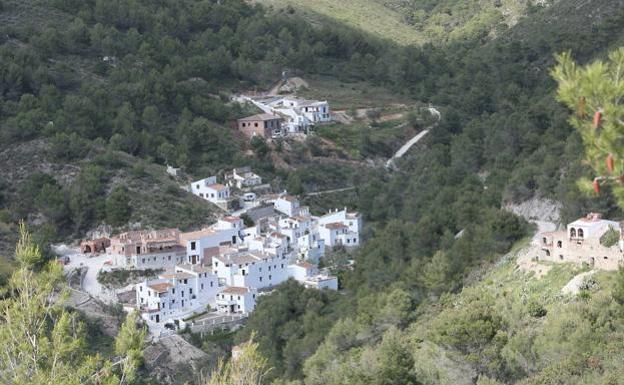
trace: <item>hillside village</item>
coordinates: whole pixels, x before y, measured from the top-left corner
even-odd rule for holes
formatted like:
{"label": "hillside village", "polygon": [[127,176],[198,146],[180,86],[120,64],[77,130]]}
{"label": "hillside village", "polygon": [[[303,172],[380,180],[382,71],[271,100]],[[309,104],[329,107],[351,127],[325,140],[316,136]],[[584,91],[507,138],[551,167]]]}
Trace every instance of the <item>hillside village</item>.
{"label": "hillside village", "polygon": [[243,95],[234,99],[242,103],[249,103],[260,109],[263,113],[242,118],[237,120],[237,128],[249,138],[258,137],[270,140],[296,135],[308,135],[314,126],[329,123],[333,121],[328,102],[324,101],[302,99],[293,95],[273,96],[268,95],[256,97]]}
{"label": "hillside village", "polygon": [[[221,208],[225,213],[212,225],[195,231],[183,232],[175,228],[133,230],[114,235],[96,234],[80,243],[80,250],[59,249],[64,256],[59,259],[70,275],[75,269],[88,269],[83,274],[81,289],[96,297],[108,302],[122,302],[127,311],[138,309],[155,338],[168,333],[167,329],[183,328],[186,320],[198,318],[209,319],[225,315],[238,319],[246,317],[254,309],[257,299],[288,279],[293,279],[308,288],[338,290],[338,279],[325,268],[318,268],[325,254],[337,247],[355,248],[361,243],[362,218],[359,214],[346,209],[334,210],[320,216],[311,215],[309,208],[287,192],[271,193],[271,186],[262,182],[262,178],[247,167],[228,171],[221,183],[213,176],[196,181],[182,188]],[[155,271],[156,275],[111,292],[92,280],[101,271]],[[245,225],[242,214],[253,217],[253,225]]]}

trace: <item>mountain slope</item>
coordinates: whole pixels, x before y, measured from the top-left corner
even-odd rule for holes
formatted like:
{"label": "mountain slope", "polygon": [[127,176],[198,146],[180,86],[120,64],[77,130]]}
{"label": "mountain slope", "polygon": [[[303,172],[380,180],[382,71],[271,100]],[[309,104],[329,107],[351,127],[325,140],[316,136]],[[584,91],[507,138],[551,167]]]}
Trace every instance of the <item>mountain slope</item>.
{"label": "mountain slope", "polygon": [[278,9],[295,10],[311,20],[318,22],[330,20],[357,28],[376,36],[392,40],[402,44],[421,44],[427,42],[437,44],[460,40],[483,38],[489,35],[493,36],[500,30],[513,25],[528,12],[529,2],[518,0],[489,0],[473,1],[451,0],[346,0],[342,1],[322,0],[313,1],[297,0],[254,0],[260,3],[272,6]]}

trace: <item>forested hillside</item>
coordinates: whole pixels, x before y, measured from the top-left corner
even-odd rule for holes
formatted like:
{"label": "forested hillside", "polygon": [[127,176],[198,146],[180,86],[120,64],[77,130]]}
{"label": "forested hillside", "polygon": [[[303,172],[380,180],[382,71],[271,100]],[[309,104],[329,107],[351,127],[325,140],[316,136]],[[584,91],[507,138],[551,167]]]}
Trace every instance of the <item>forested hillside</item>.
{"label": "forested hillside", "polygon": [[453,0],[347,0],[338,2],[329,0],[312,1],[298,0],[255,0],[259,3],[271,6],[283,12],[300,14],[315,23],[343,23],[376,36],[393,40],[401,44],[421,44],[427,42],[439,45],[452,41],[473,40],[487,40],[500,34],[517,23],[520,18],[551,5],[556,1],[492,0],[473,1]]}
{"label": "forested hillside", "polygon": [[[0,232],[6,250],[16,236],[17,222],[24,217],[44,250],[50,242],[75,238],[103,223],[120,228],[138,220],[145,226],[198,226],[211,220],[212,210],[181,193],[175,182],[164,176],[164,164],[181,166],[192,175],[204,177],[224,169],[252,163],[267,178],[298,193],[326,181],[356,187],[355,192],[315,203],[345,206],[361,211],[367,227],[365,244],[351,255],[342,250],[333,255],[335,261],[354,259],[354,269],[338,269],[342,292],[338,294],[307,290],[291,282],[261,299],[246,326],[233,337],[226,335],[220,343],[242,342],[253,335],[272,369],[267,378],[277,384],[417,384],[456,383],[458,367],[487,383],[599,383],[617,372],[617,363],[605,360],[604,376],[573,372],[576,360],[560,351],[582,349],[583,338],[570,339],[567,344],[541,345],[527,324],[555,339],[568,333],[563,324],[541,324],[542,317],[560,312],[575,320],[574,308],[591,315],[584,323],[617,316],[621,309],[610,303],[600,310],[589,301],[561,308],[554,293],[534,294],[544,288],[513,272],[513,263],[492,266],[533,229],[522,219],[501,209],[503,204],[538,197],[561,201],[563,221],[593,210],[618,218],[622,213],[608,193],[591,197],[580,193],[575,181],[590,171],[582,160],[583,149],[580,137],[568,123],[568,111],[555,100],[555,83],[550,74],[555,54],[569,49],[581,64],[604,56],[624,40],[624,2],[607,0],[558,2],[525,10],[514,1],[376,1],[401,22],[412,43],[439,40],[440,44],[400,45],[351,27],[353,22],[312,24],[299,10],[279,12],[240,0],[60,0],[0,1]],[[438,107],[443,118],[424,140],[397,163],[397,171],[366,165],[351,168],[338,161],[319,167],[304,155],[286,157],[278,146],[245,143],[230,127],[231,121],[250,112],[229,100],[232,93],[270,86],[285,69],[301,74],[372,86]],[[369,133],[380,128],[372,123],[365,131],[337,131],[331,138],[340,144],[343,132],[365,157],[380,152]],[[615,282],[607,274],[593,292],[602,304]],[[301,154],[317,152],[318,136],[292,146]],[[530,302],[516,303],[515,295],[530,284]],[[565,279],[572,273],[564,268],[547,283]],[[558,366],[549,364],[563,357],[570,360]],[[594,341],[601,336],[588,330],[586,336]],[[603,340],[600,348],[620,349]],[[136,380],[151,383],[147,373]],[[530,350],[520,351],[529,339]]]}

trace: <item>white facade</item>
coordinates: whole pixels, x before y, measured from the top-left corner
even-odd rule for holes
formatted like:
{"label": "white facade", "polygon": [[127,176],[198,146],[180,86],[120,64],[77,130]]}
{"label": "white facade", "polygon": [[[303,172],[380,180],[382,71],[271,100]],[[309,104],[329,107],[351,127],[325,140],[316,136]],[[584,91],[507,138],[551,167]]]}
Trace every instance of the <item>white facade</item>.
{"label": "white facade", "polygon": [[186,262],[186,252],[183,247],[175,247],[170,249],[161,251],[156,251],[140,254],[134,254],[130,256],[117,255],[113,255],[115,265],[126,268],[141,269],[161,269],[170,267]]}
{"label": "white facade", "polygon": [[260,185],[262,184],[262,178],[258,175],[252,172],[249,167],[245,167],[241,168],[232,169],[232,173],[227,176],[227,183],[232,187],[236,187],[240,189],[248,188]]}
{"label": "white facade", "polygon": [[360,245],[360,233],[362,225],[362,220],[360,215],[356,213],[350,213],[344,208],[343,210],[331,212],[318,218],[319,228],[319,235],[326,245],[330,247],[341,245],[348,247],[355,247]]}
{"label": "white facade", "polygon": [[307,100],[294,97],[267,97],[259,99],[245,98],[250,101],[266,113],[276,114],[282,116],[284,120],[282,125],[288,133],[308,132],[311,127],[317,124],[332,122],[330,107],[327,101]]}
{"label": "white facade", "polygon": [[260,289],[273,287],[289,279],[288,262],[287,257],[248,251],[243,251],[230,254],[213,257],[213,273],[219,278],[219,282],[227,286],[234,286]]}
{"label": "white facade", "polygon": [[591,213],[584,217],[579,219],[567,225],[567,231],[570,239],[577,239],[581,240],[587,238],[598,237],[605,233],[610,228],[614,228],[612,229],[620,231],[620,224],[614,221],[602,219],[600,215],[595,213]]}
{"label": "white facade", "polygon": [[295,197],[288,195],[284,195],[277,198],[274,203],[274,207],[277,211],[290,217],[294,216],[299,215],[300,202]]}
{"label": "white facade", "polygon": [[315,275],[317,276],[310,277],[301,283],[306,287],[320,290],[325,289],[334,290],[338,290],[338,281],[337,277],[333,276],[323,275]]}
{"label": "white facade", "polygon": [[242,240],[239,229],[235,227],[229,228],[209,228],[187,233],[181,233],[180,237],[186,248],[186,252],[187,258],[186,262],[190,264],[201,264],[210,265],[212,257],[219,254],[219,247],[236,245],[240,244]]}
{"label": "white facade", "polygon": [[292,278],[296,280],[308,288],[338,290],[338,282],[337,277],[319,273],[318,268],[312,264],[304,261],[300,261],[288,267]]}
{"label": "white facade", "polygon": [[247,314],[254,310],[257,293],[257,291],[251,288],[234,286],[232,287],[227,287],[216,296],[216,304],[218,311],[230,314],[238,313]]}
{"label": "white facade", "polygon": [[205,310],[215,303],[215,296],[220,290],[217,277],[207,269],[194,269],[183,266],[176,266],[175,272],[162,274],[157,279],[147,280],[135,286],[137,306],[140,310],[143,318],[147,321],[158,323],[166,322],[171,320],[180,319]]}
{"label": "white facade", "polygon": [[312,261],[316,263],[324,256],[325,244],[318,231],[318,225],[316,219],[311,216],[300,216],[281,218],[278,222],[277,232],[286,235],[292,245],[295,254],[298,259]]}
{"label": "white facade", "polygon": [[190,191],[194,194],[213,203],[216,203],[224,201],[230,198],[230,192],[229,187],[221,184],[217,183],[216,176],[212,176],[207,178],[193,182],[192,181]]}
{"label": "white facade", "polygon": [[219,218],[217,222],[213,227],[216,230],[229,230],[234,229],[240,231],[244,231],[244,221],[240,217],[232,216],[228,216]]}

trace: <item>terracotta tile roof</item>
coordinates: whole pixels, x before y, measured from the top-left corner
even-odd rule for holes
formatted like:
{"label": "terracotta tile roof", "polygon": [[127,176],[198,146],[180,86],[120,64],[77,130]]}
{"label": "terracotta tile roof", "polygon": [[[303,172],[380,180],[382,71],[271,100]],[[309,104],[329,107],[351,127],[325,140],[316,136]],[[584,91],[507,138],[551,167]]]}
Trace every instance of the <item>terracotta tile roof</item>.
{"label": "terracotta tile roof", "polygon": [[227,189],[228,189],[228,187],[222,184],[216,183],[217,184],[212,184],[205,187],[210,188],[219,191],[221,191]]}
{"label": "terracotta tile roof", "polygon": [[147,287],[157,292],[158,293],[163,293],[168,291],[168,289],[173,287],[173,285],[169,283],[158,283],[156,284],[148,284]]}
{"label": "terracotta tile roof", "polygon": [[167,273],[159,275],[159,277],[166,279],[174,279],[172,278],[181,279],[185,279],[192,278],[195,276],[194,275],[184,272],[176,272],[174,273]]}
{"label": "terracotta tile roof", "polygon": [[306,269],[312,269],[316,266],[306,261],[300,261],[295,264],[295,265]]}
{"label": "terracotta tile roof", "polygon": [[290,202],[293,202],[297,201],[297,198],[293,196],[289,195],[287,195],[279,197],[284,200],[286,200]]}
{"label": "terracotta tile roof", "polygon": [[242,265],[246,263],[251,263],[256,262],[262,259],[262,258],[256,256],[250,253],[246,252],[241,254],[236,254],[217,256],[213,257],[225,263],[231,263],[239,265]]}
{"label": "terracotta tile roof", "polygon": [[257,120],[263,121],[279,119],[281,119],[280,116],[272,114],[264,113],[260,113],[262,114],[258,114],[239,119],[237,120],[240,121],[259,121]]}
{"label": "terracotta tile roof", "polygon": [[222,218],[221,219],[221,220],[229,222],[237,222],[241,220],[241,218],[236,216],[226,216]]}
{"label": "terracotta tile roof", "polygon": [[201,238],[201,237],[213,235],[217,233],[217,231],[213,229],[207,228],[205,228],[200,230],[182,233],[180,234],[180,238],[183,240],[187,240]]}
{"label": "terracotta tile roof", "polygon": [[336,229],[347,228],[347,226],[340,222],[335,222],[326,224],[325,223],[325,227],[329,229]]}
{"label": "terracotta tile roof", "polygon": [[245,287],[241,287],[232,286],[228,287],[227,287],[221,292],[225,294],[242,295],[246,294],[248,291],[249,290]]}

